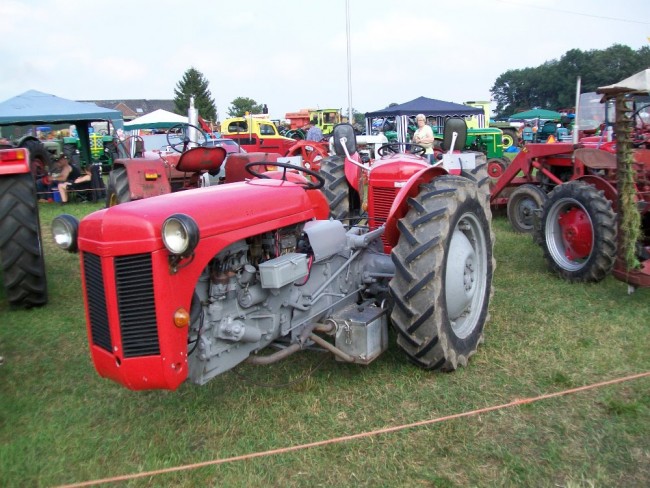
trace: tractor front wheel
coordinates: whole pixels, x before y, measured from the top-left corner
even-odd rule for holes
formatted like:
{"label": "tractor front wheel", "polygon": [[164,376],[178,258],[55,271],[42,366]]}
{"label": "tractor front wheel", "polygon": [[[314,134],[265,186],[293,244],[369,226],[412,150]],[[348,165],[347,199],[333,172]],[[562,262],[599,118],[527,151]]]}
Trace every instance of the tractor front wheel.
{"label": "tractor front wheel", "polygon": [[507,214],[509,221],[515,232],[522,233],[532,233],[534,230],[534,214],[536,210],[541,209],[543,204],[547,198],[546,193],[537,186],[530,184],[524,184],[515,189],[509,197],[507,205]]}
{"label": "tractor front wheel", "polygon": [[126,168],[122,167],[117,167],[110,172],[107,186],[106,207],[109,207],[124,203],[131,201],[131,197],[129,183]]}
{"label": "tractor front wheel", "polygon": [[418,195],[408,201],[409,209],[405,217],[399,221],[400,239],[391,256],[397,270],[389,285],[394,303],[391,319],[398,333],[397,344],[414,363],[426,369],[454,370],[460,366],[465,366],[483,339],[483,328],[489,317],[488,307],[492,289],[492,278],[495,265],[493,257],[493,236],[491,231],[489,210],[483,193],[471,179],[455,176],[442,176],[422,186]]}
{"label": "tractor front wheel", "polygon": [[542,247],[545,260],[551,270],[570,282],[598,282],[607,276],[611,270],[615,261],[617,244],[616,217],[609,200],[605,197],[603,192],[590,185],[580,181],[571,181],[558,186],[548,195],[548,199],[543,208],[540,224],[535,231],[535,241]]}
{"label": "tractor front wheel", "polygon": [[47,289],[45,267],[36,194],[33,177],[30,173],[0,177],[0,252],[4,283],[9,303],[13,306],[21,306],[27,308],[47,304]]}

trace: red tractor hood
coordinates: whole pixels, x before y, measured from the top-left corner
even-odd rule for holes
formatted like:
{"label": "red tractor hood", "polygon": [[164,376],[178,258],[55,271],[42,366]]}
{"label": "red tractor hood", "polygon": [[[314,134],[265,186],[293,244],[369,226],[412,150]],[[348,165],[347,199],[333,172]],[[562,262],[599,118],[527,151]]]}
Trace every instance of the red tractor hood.
{"label": "red tractor hood", "polygon": [[164,248],[161,233],[162,224],[171,215],[181,213],[192,217],[198,225],[201,239],[235,230],[258,225],[265,227],[283,223],[288,219],[294,222],[314,218],[313,204],[306,191],[298,185],[289,182],[269,179],[263,179],[199,189],[194,189],[126,203],[92,213],[81,221],[79,233],[79,249],[101,255],[123,255],[150,252]]}

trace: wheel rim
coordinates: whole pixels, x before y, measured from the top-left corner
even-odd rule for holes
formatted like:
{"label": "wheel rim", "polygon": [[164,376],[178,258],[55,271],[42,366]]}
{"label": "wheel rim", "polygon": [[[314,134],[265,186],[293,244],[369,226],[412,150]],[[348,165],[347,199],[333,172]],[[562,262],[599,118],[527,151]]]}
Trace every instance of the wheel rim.
{"label": "wheel rim", "polygon": [[472,333],[480,317],[487,284],[487,239],[480,222],[474,214],[467,213],[462,216],[453,232],[449,248],[445,279],[445,289],[447,312],[452,328],[457,337],[464,339]]}
{"label": "wheel rim", "polygon": [[504,164],[500,162],[497,161],[493,161],[488,163],[488,173],[490,177],[495,178],[499,178],[503,173],[505,169]]}
{"label": "wheel rim", "polygon": [[589,259],[594,247],[593,224],[589,215],[585,208],[574,199],[561,199],[551,209],[547,218],[545,228],[547,245],[552,258],[559,266],[568,271],[575,271],[581,269]]}
{"label": "wheel rim", "polygon": [[532,229],[533,225],[534,212],[540,205],[531,197],[527,196],[523,196],[515,202],[515,217],[519,226],[525,229]]}
{"label": "wheel rim", "polygon": [[512,136],[504,133],[502,137],[502,141],[503,149],[507,149],[513,146],[514,142],[514,140]]}

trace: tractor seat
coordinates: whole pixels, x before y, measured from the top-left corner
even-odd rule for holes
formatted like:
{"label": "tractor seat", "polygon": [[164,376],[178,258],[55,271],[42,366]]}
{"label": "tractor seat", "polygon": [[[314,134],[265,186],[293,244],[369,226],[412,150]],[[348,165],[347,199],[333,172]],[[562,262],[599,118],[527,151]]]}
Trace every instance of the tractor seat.
{"label": "tractor seat", "polygon": [[616,169],[617,164],[615,155],[606,151],[593,148],[581,148],[574,151],[574,158],[582,162],[587,167],[594,170],[605,169],[611,170]]}
{"label": "tractor seat", "polygon": [[226,157],[227,153],[225,149],[221,147],[194,147],[182,153],[176,166],[176,170],[188,173],[196,173],[204,171],[214,172],[218,172]]}

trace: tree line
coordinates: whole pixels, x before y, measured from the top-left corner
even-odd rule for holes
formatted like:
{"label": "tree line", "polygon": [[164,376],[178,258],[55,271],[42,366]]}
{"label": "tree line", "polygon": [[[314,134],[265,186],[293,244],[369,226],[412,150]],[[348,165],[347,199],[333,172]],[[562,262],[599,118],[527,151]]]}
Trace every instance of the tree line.
{"label": "tree line", "polygon": [[[615,83],[636,73],[650,67],[650,47],[645,46],[635,51],[628,46],[615,44],[606,49],[583,51],[579,49],[568,50],[559,60],[555,59],[548,61],[537,67],[509,70],[499,76],[490,90],[496,105],[497,117],[506,117],[518,112],[534,108],[557,110],[574,107],[575,102],[576,80],[581,77],[581,92],[595,91],[598,87]],[[190,97],[194,97],[195,106],[203,119],[215,121],[217,117],[217,108],[208,87],[209,83],[202,73],[192,67],[186,71],[174,90],[176,113],[186,115],[189,107]],[[242,116],[246,113],[262,113],[263,105],[250,98],[238,97],[232,101],[227,113],[229,117]],[[364,116],[353,110],[355,120]]]}
{"label": "tree line", "polygon": [[575,103],[576,82],[579,75],[581,79],[581,92],[594,92],[598,87],[615,83],[645,69],[650,67],[650,47],[643,47],[635,51],[631,47],[615,44],[606,49],[584,51],[573,49],[567,52],[558,60],[554,59],[536,67],[513,70],[509,70],[499,76],[490,90],[496,105],[497,117],[506,117],[518,112],[534,108],[556,110],[573,107]]}

